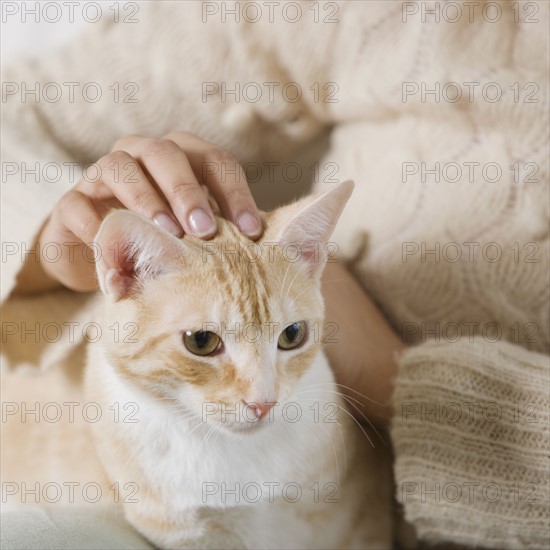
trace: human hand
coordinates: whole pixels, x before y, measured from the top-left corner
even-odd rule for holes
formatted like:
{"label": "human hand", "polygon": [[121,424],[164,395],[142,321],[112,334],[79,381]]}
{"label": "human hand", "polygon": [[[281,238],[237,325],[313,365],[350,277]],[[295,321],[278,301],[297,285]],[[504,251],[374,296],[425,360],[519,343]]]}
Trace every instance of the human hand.
{"label": "human hand", "polygon": [[186,232],[202,238],[211,238],[217,231],[216,221],[207,197],[200,185],[206,186],[219,206],[222,215],[235,223],[243,233],[254,239],[259,238],[263,230],[258,211],[248,187],[243,169],[232,154],[189,133],[177,132],[160,139],[132,136],[125,137],[116,142],[111,152],[97,161],[101,176],[98,182],[81,180],[59,200],[44,226],[38,241],[42,243],[57,243],[63,250],[58,262],[42,262],[42,269],[52,279],[75,291],[90,291],[97,288],[92,250],[86,250],[94,238],[103,219],[112,208],[125,208],[142,214],[179,238]]}

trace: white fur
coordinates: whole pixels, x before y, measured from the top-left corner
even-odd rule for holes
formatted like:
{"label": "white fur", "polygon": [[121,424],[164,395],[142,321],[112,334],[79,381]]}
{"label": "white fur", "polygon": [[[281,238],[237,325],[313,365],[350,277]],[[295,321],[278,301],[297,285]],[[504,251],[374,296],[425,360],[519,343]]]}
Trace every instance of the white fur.
{"label": "white fur", "polygon": [[[320,352],[309,370],[303,376],[296,394],[286,401],[298,404],[303,414],[302,419],[293,424],[281,417],[282,402],[274,420],[258,430],[240,436],[218,427],[204,444],[204,439],[211,424],[196,417],[187,419],[126,383],[106,361],[100,346],[93,346],[92,368],[88,369],[88,384],[102,389],[101,394],[92,396],[106,409],[117,401],[121,408],[127,403],[136,403],[139,408],[138,422],[114,424],[106,415],[94,427],[100,442],[105,439],[105,423],[109,423],[123,443],[135,452],[133,460],[148,483],[161,493],[166,507],[165,516],[182,518],[182,532],[172,532],[152,541],[164,548],[210,547],[279,548],[337,548],[352,534],[350,522],[366,497],[365,475],[357,470],[358,451],[368,452],[365,436],[351,425],[349,413],[343,410],[326,357]],[[123,487],[125,483],[142,484],[142,480],[129,477],[129,469],[112,458],[115,451],[109,444],[100,444],[100,453],[111,477]],[[139,502],[124,504],[130,521],[137,515],[158,517],[159,511],[156,503],[149,502],[147,494],[140,492],[136,496]],[[322,406],[326,401],[341,406],[336,415],[337,423],[314,422],[313,402],[320,402],[322,415],[328,413]],[[208,529],[208,517],[229,526],[235,538],[218,540]],[[287,502],[282,496],[282,488],[289,483],[299,484],[303,497],[296,503]],[[222,498],[221,483],[230,490],[240,486],[240,503],[229,493]],[[324,503],[333,487],[327,484],[336,483],[338,503]],[[308,514],[315,514],[327,509],[327,514],[318,516],[323,520],[307,521]],[[358,547],[367,547],[363,531],[356,535]],[[314,500],[313,483],[319,483],[319,503]],[[243,498],[244,485],[251,482],[249,499]],[[261,490],[261,501],[252,504],[258,486]],[[287,496],[293,499],[293,487],[289,485]],[[364,531],[370,529],[366,515]],[[205,516],[199,521],[195,516],[199,512]],[[269,483],[279,483],[270,491]],[[217,494],[206,494],[217,488]],[[355,473],[349,469],[354,464]]]}

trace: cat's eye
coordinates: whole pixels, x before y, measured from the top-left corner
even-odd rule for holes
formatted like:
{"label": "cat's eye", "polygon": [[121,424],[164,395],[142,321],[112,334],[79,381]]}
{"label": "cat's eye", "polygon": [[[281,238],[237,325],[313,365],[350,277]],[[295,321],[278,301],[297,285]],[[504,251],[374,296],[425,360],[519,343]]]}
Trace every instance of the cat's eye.
{"label": "cat's eye", "polygon": [[305,321],[300,321],[288,325],[281,333],[278,340],[278,346],[280,349],[287,350],[295,349],[304,343],[307,333]]}
{"label": "cat's eye", "polygon": [[190,352],[196,355],[203,356],[212,355],[221,349],[222,345],[222,340],[218,335],[210,331],[190,331],[190,330],[183,333],[183,343]]}

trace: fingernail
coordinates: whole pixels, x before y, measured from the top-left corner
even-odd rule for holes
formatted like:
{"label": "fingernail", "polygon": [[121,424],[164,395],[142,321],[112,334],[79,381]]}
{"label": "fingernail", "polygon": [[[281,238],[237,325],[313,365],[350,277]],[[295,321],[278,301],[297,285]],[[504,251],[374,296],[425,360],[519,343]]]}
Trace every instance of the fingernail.
{"label": "fingernail", "polygon": [[189,224],[194,235],[201,237],[213,234],[216,232],[216,224],[214,219],[203,209],[195,209],[189,214],[188,218]]}
{"label": "fingernail", "polygon": [[169,215],[164,213],[158,213],[153,219],[154,223],[160,227],[173,235],[180,238],[183,234],[182,230],[175,221],[173,221]]}
{"label": "fingernail", "polygon": [[261,233],[262,229],[262,225],[259,219],[256,215],[251,212],[247,211],[242,214],[238,219],[237,225],[242,232],[251,237],[257,236]]}

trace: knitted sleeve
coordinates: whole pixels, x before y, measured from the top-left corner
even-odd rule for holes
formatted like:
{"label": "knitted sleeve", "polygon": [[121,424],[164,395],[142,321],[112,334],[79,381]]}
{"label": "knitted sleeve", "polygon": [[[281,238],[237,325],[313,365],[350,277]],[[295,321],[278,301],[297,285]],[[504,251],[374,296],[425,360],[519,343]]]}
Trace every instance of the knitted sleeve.
{"label": "knitted sleeve", "polygon": [[[55,259],[55,246],[48,250],[34,250],[34,242],[40,228],[55,204],[64,193],[79,181],[84,166],[95,161],[108,150],[117,135],[128,127],[138,107],[134,102],[124,103],[133,99],[128,92],[118,104],[109,86],[118,84],[123,87],[131,80],[140,82],[140,71],[134,73],[136,66],[116,43],[126,35],[131,35],[132,27],[124,28],[105,21],[91,26],[82,36],[60,49],[44,54],[41,59],[16,59],[2,69],[2,136],[1,151],[3,163],[1,193],[1,228],[3,244],[1,299],[6,298],[14,287],[17,274],[25,261],[45,260],[45,254]],[[89,178],[97,178],[92,166],[89,170]]]}
{"label": "knitted sleeve", "polygon": [[401,359],[394,397],[395,414],[391,432],[396,454],[395,470],[397,499],[403,503],[406,519],[414,525],[420,538],[435,543],[451,540],[459,544],[510,549],[547,547],[549,540],[549,481],[548,470],[549,440],[549,357],[506,343],[427,343],[411,349]]}

